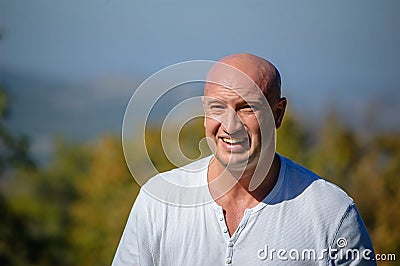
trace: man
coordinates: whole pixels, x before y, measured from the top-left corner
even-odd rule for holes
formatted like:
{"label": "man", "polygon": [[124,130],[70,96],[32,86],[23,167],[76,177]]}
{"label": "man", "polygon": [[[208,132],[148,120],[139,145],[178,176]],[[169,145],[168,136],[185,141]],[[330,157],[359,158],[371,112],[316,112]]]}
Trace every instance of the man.
{"label": "man", "polygon": [[144,185],[133,207],[112,265],[287,265],[351,265],[368,264],[375,265],[372,245],[365,227],[352,199],[339,188],[275,152],[275,129],[279,128],[282,122],[287,102],[281,95],[279,72],[270,62],[250,54],[237,54],[223,58],[209,70],[204,90],[203,105],[205,113],[205,130],[208,143],[213,152],[213,156],[202,159],[187,166],[157,175]]}

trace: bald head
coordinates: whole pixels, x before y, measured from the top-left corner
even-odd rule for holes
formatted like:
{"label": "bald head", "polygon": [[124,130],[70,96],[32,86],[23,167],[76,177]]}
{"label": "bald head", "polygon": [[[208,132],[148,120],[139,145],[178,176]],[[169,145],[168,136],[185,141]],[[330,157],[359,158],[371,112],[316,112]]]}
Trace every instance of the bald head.
{"label": "bald head", "polygon": [[[278,71],[275,66],[268,61],[260,57],[250,54],[234,54],[222,58],[218,62],[228,65],[244,73],[252,79],[262,91],[271,106],[275,105],[279,100],[281,96],[281,80],[280,75]],[[215,64],[209,71],[208,76],[225,75],[219,71],[219,64]],[[210,86],[205,85],[205,96],[210,88]]]}

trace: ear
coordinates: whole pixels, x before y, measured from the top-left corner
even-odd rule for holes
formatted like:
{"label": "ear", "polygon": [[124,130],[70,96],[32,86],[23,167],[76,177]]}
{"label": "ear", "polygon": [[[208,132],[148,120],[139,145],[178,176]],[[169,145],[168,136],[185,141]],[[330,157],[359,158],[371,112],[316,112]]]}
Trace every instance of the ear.
{"label": "ear", "polygon": [[281,97],[278,102],[274,111],[274,116],[276,128],[277,130],[281,125],[285,112],[287,104],[287,100],[285,97]]}

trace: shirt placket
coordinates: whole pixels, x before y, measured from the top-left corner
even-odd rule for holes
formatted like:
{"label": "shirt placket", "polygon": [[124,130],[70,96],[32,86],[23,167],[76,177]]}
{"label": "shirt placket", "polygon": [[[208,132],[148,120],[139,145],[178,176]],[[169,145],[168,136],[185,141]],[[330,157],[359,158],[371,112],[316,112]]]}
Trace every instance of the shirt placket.
{"label": "shirt placket", "polygon": [[218,206],[217,210],[216,208],[216,213],[221,232],[222,232],[226,244],[225,261],[225,265],[230,266],[232,266],[233,249],[236,242],[246,225],[250,215],[250,210],[248,209],[245,210],[244,215],[238,227],[232,236],[229,236],[229,234],[222,208],[221,206]]}

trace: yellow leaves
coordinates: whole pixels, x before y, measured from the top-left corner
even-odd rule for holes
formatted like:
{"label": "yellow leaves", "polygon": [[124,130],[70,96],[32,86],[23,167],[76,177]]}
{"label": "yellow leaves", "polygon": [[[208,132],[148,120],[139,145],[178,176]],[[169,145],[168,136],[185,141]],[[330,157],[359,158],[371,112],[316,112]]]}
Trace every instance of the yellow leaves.
{"label": "yellow leaves", "polygon": [[97,141],[89,147],[90,159],[87,170],[84,174],[77,182],[77,187],[79,198],[72,206],[71,211],[71,216],[73,223],[71,231],[71,239],[77,261],[81,261],[79,265],[93,265],[98,264],[100,260],[103,264],[109,264],[119,240],[130,209],[135,198],[139,188],[128,171],[123,155],[121,142],[114,137],[110,136],[106,136]]}

